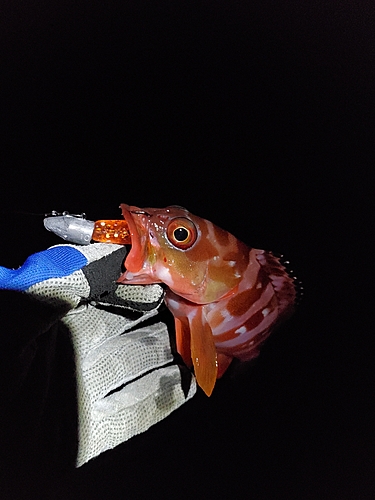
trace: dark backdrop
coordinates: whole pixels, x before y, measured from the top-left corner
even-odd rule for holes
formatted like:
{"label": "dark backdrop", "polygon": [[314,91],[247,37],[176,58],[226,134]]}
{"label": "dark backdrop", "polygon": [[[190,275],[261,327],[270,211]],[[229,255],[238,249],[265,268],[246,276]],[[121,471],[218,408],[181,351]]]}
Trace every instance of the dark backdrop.
{"label": "dark backdrop", "polygon": [[250,245],[285,253],[305,285],[305,298],[296,315],[268,341],[257,363],[243,374],[221,380],[210,400],[201,394],[147,434],[100,457],[72,475],[68,484],[85,498],[113,497],[145,498],[152,494],[161,497],[231,498],[362,499],[374,497],[373,318],[369,281],[372,266],[371,207],[373,186],[375,79],[375,8],[373,2],[333,1],[146,1],[21,1],[3,2],[0,24],[1,84],[0,154],[2,170],[0,207],[2,220],[1,264],[17,268],[29,254],[58,242],[54,236],[45,233],[40,217],[17,212],[42,213],[55,209],[86,213],[92,219],[118,217],[120,202],[153,207],[179,204],[225,228]]}

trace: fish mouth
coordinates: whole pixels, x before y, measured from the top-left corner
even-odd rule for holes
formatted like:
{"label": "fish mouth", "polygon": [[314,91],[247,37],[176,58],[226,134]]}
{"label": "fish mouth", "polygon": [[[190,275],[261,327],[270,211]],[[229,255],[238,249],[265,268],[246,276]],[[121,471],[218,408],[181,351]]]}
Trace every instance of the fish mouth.
{"label": "fish mouth", "polygon": [[150,214],[143,210],[137,207],[125,204],[121,204],[120,207],[124,218],[127,222],[129,226],[129,230],[131,237],[131,249],[125,260],[125,264],[126,270],[133,274],[138,272],[142,269],[145,258],[144,252],[146,247],[145,242],[147,234],[147,219]]}

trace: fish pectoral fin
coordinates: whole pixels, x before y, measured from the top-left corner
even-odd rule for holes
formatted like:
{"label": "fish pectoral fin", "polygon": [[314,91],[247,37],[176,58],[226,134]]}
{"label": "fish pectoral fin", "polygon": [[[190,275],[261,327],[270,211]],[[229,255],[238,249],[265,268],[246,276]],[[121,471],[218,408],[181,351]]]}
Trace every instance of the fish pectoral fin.
{"label": "fish pectoral fin", "polygon": [[198,384],[206,394],[208,396],[210,396],[216,383],[218,369],[216,349],[211,328],[206,319],[201,308],[198,308],[197,312],[190,321],[190,331],[191,357],[193,362],[196,379]]}
{"label": "fish pectoral fin", "polygon": [[176,342],[176,347],[178,352],[181,356],[185,364],[191,369],[192,363],[191,357],[190,334],[190,329],[189,324],[187,318],[175,318]]}

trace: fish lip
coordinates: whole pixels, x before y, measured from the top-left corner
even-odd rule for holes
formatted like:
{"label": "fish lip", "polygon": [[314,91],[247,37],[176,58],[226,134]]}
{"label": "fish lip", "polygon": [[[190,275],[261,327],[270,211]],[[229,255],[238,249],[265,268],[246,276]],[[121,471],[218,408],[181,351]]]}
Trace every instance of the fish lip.
{"label": "fish lip", "polygon": [[128,222],[131,239],[131,248],[125,260],[125,266],[127,270],[132,273],[137,273],[142,269],[143,263],[143,251],[141,239],[142,233],[145,233],[143,226],[137,221],[138,217],[132,214],[146,214],[146,212],[137,207],[124,204],[120,205],[124,219]]}

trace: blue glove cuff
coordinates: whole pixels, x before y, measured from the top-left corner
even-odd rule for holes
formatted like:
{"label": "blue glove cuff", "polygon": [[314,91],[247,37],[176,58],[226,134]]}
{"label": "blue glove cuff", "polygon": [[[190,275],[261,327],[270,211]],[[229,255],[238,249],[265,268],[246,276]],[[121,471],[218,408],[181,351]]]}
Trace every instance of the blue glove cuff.
{"label": "blue glove cuff", "polygon": [[23,265],[19,268],[15,270],[10,269],[0,266],[0,289],[6,289],[24,291],[33,285],[51,278],[60,278],[69,275],[85,266],[88,262],[85,256],[78,250],[69,246],[58,246],[29,256]]}

